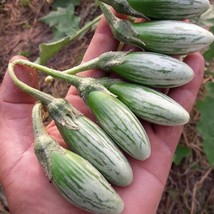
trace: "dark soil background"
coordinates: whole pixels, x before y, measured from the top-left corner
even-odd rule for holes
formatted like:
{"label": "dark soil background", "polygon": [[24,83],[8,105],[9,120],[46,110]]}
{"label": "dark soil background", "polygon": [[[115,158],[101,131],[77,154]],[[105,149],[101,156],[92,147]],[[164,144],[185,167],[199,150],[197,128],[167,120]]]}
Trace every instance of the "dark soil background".
{"label": "dark soil background", "polygon": [[[192,155],[184,160],[179,166],[173,164],[164,194],[158,210],[160,214],[214,214],[214,172],[207,162],[203,150],[202,140],[195,127],[200,116],[195,107],[191,114],[191,121],[185,128],[180,143],[189,147],[192,151]],[[39,49],[39,43],[48,42],[52,37],[50,29],[44,24],[39,21],[39,18],[45,15],[51,10],[51,6],[44,0],[31,0],[27,6],[23,6],[23,0],[0,0],[0,84],[2,80],[9,60],[13,56],[18,54],[25,55],[33,61],[38,57]],[[48,66],[62,70],[74,66],[80,62],[87,47],[93,35],[93,29],[82,37],[69,45],[49,62]],[[81,6],[77,8],[77,13],[81,18],[81,25],[91,20],[101,13],[94,0],[81,0]],[[56,96],[64,96],[69,86],[57,80],[50,86],[45,85],[41,75],[40,82],[40,89],[47,92],[51,93]],[[0,213],[8,213],[7,203],[3,191],[0,189]],[[203,83],[199,95],[199,99],[204,96]],[[204,77],[204,83],[208,80]]]}

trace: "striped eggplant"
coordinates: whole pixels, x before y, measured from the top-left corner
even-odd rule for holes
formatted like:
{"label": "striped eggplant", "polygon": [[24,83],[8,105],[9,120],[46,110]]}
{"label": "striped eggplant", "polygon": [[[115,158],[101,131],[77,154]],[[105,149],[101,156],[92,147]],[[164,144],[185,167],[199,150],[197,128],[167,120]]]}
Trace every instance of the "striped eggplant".
{"label": "striped eggplant", "polygon": [[[119,149],[112,141],[103,131],[100,127],[93,122],[82,115],[73,107],[69,104],[67,100],[60,98],[56,98],[47,106],[47,110],[55,122],[56,125],[65,142],[70,148],[74,152],[80,155],[86,159],[94,165],[104,176],[110,183],[120,186],[127,186],[132,182],[133,178],[133,174],[130,165],[127,160],[123,154]],[[74,128],[74,123],[75,125],[78,128]]]}
{"label": "striped eggplant", "polygon": [[[42,136],[37,138],[35,143],[36,145],[35,149],[35,153],[39,161],[42,160],[41,165],[48,169],[49,177],[50,180],[62,196],[71,203],[80,208],[97,214],[118,214],[122,212],[124,205],[122,200],[112,187],[97,169],[91,164],[80,156],[72,152],[62,148],[56,146],[57,143],[51,138]],[[40,142],[46,143],[43,147],[39,146]]]}
{"label": "striped eggplant", "polygon": [[[49,74],[59,77],[74,85],[77,88],[80,95],[89,106],[101,125],[104,129],[114,141],[117,144],[129,154],[136,159],[143,160],[149,157],[151,152],[150,143],[147,135],[143,127],[137,118],[129,109],[101,84],[95,79],[91,78],[71,75],[57,72],[52,70]],[[59,115],[59,118],[61,118],[63,123],[72,121],[71,128],[74,124],[71,117],[64,117],[67,119],[63,121],[63,117]]]}
{"label": "striped eggplant", "polygon": [[88,211],[93,213],[102,214],[117,214],[121,213],[124,207],[124,203],[120,197],[112,187],[97,169],[89,162],[78,155],[61,147],[54,139],[47,134],[41,120],[41,111],[40,113],[41,106],[40,104],[36,104],[33,109],[32,118],[33,116],[33,127],[35,139],[34,144],[34,150],[39,162],[43,168],[47,175],[50,180],[62,196],[71,203],[80,208]]}
{"label": "striped eggplant", "polygon": [[[128,1],[129,5],[134,9],[139,12],[152,19],[167,20],[179,20],[196,17],[208,10],[210,5],[209,0],[124,0],[126,1],[124,2]],[[114,0],[111,2],[113,3],[115,1]]]}
{"label": "striped eggplant", "polygon": [[115,38],[127,44],[136,46],[153,52],[166,54],[173,55],[183,55],[194,52],[201,51],[205,49],[214,41],[214,37],[212,33],[203,28],[199,26],[194,24],[181,21],[169,20],[142,22],[133,23],[127,20],[123,20],[116,17],[111,11],[104,3],[100,3],[100,6],[111,28],[113,34]]}
{"label": "striped eggplant", "polygon": [[201,27],[194,24],[180,21],[173,21],[155,21],[143,23],[133,23],[132,25],[134,29],[137,33],[139,39],[145,43],[144,47],[145,49],[159,53],[170,54],[172,55],[177,54],[181,55],[182,54],[187,54],[193,52],[201,51],[208,47],[214,40],[214,37],[212,33],[208,31]]}
{"label": "striped eggplant", "polygon": [[63,72],[73,74],[77,73],[81,71],[92,69],[99,69],[103,70],[107,72],[114,72],[118,74],[125,79],[129,80],[131,82],[147,85],[154,87],[171,87],[175,87],[186,84],[192,80],[194,73],[192,69],[185,63],[173,57],[161,54],[150,52],[134,52],[114,51],[110,51],[102,54],[96,58],[95,58],[70,69]]}
{"label": "striped eggplant", "polygon": [[122,212],[124,205],[123,201],[120,197],[111,186],[97,170],[87,161],[81,157],[77,155],[66,150],[64,154],[57,151],[52,152],[51,157],[51,167],[52,181],[53,183],[66,199],[83,209],[93,212],[97,214],[118,214]]}
{"label": "striped eggplant", "polygon": [[190,118],[189,114],[182,106],[166,95],[153,89],[146,87],[134,84],[124,82],[120,82],[112,85],[108,88],[113,94],[117,95],[117,98],[127,105],[129,109],[133,111],[138,117],[150,122],[161,125],[173,126],[182,125],[188,123]]}
{"label": "striped eggplant", "polygon": [[129,53],[121,52],[109,52],[101,55],[99,61],[98,59],[97,67],[101,69],[117,73],[124,78],[132,82],[155,87],[176,87],[187,83],[193,79],[194,73],[192,69],[185,63],[179,60],[172,57],[166,55],[149,52],[127,52]]}
{"label": "striped eggplant", "polygon": [[127,153],[134,158],[139,160],[143,160],[149,157],[151,152],[150,143],[146,133],[144,129],[139,121],[136,117],[123,103],[113,96],[107,93],[100,91],[93,91],[89,92],[86,100],[88,105],[98,121],[101,126],[118,145],[120,147]]}

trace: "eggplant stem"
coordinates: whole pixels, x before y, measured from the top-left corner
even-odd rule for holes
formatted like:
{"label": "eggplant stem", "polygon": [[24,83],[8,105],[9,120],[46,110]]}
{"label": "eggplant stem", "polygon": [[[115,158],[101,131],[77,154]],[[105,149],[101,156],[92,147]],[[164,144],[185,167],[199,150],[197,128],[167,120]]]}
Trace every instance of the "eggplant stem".
{"label": "eggplant stem", "polygon": [[52,100],[54,98],[53,97],[42,92],[27,85],[21,81],[17,78],[14,71],[15,65],[22,65],[30,67],[39,71],[47,74],[59,79],[67,81],[76,87],[79,87],[80,83],[83,78],[78,76],[70,75],[63,73],[57,70],[52,69],[45,66],[40,65],[36,63],[21,59],[19,59],[9,63],[8,67],[9,73],[11,78],[17,86],[21,88],[22,90],[35,97],[43,103],[46,103]]}
{"label": "eggplant stem", "polygon": [[[15,85],[19,87],[22,90],[30,95],[34,97],[40,101],[45,104],[49,104],[52,100],[54,98],[50,95],[32,87],[26,84],[17,78],[17,77],[14,70],[15,70],[15,65],[20,64],[24,65],[24,63],[20,62],[17,60],[9,64],[8,67],[8,71],[11,78]],[[26,61],[27,62],[26,60],[22,60],[22,61]]]}

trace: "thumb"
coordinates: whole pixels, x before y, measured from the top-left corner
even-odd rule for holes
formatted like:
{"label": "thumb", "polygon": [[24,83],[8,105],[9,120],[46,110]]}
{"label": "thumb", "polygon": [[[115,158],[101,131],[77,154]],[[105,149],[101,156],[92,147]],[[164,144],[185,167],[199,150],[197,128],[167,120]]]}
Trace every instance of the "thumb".
{"label": "thumb", "polygon": [[[25,151],[31,148],[33,137],[31,117],[32,109],[35,101],[34,98],[22,91],[14,84],[10,78],[8,71],[6,71],[1,87],[0,92],[0,150],[0,177],[2,178],[14,165],[21,158]],[[36,71],[30,68],[23,66],[17,65],[14,70],[18,78],[25,83],[33,87],[37,87],[37,80]],[[11,61],[22,58],[24,57],[16,56],[11,59]]]}
{"label": "thumb", "polygon": [[[5,102],[12,103],[32,103],[35,101],[33,97],[30,96],[17,87],[12,81],[10,77],[8,72],[6,71],[1,87],[0,95],[0,99]],[[32,87],[36,87],[37,89],[37,84],[38,84],[36,72],[34,69],[21,65],[16,65],[15,68],[15,73],[18,79]],[[12,62],[18,59],[23,59],[28,60],[24,57],[20,56],[15,56],[9,61]]]}

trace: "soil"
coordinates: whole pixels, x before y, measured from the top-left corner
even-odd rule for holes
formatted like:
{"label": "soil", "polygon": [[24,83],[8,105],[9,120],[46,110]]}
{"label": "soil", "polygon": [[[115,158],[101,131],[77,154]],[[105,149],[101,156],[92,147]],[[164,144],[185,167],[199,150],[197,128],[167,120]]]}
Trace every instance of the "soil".
{"label": "soil", "polygon": [[[196,124],[200,117],[195,107],[191,114],[191,119],[190,124],[186,125],[180,143],[189,147],[192,151],[192,155],[185,159],[178,166],[174,164],[172,166],[166,188],[159,206],[158,213],[163,214],[183,214],[187,213],[194,214],[210,214],[214,213],[214,187],[213,183],[214,177],[214,172],[211,168],[206,160],[203,150],[202,140],[196,129]],[[2,80],[10,58],[18,54],[26,55],[32,61],[37,59],[39,51],[39,44],[50,41],[52,37],[51,30],[43,23],[38,19],[48,13],[51,9],[51,5],[44,0],[31,0],[27,6],[23,5],[24,0],[0,0],[0,42],[1,46],[0,53],[0,84]],[[62,70],[74,66],[80,62],[87,47],[93,35],[93,29],[82,37],[69,45],[48,62],[48,66]],[[99,8],[95,5],[94,0],[81,0],[81,6],[77,8],[77,13],[81,18],[81,25],[83,25],[97,16],[100,12]],[[55,96],[64,96],[69,86],[59,81],[55,81],[51,87],[44,84],[42,74],[39,83],[41,90],[51,93]],[[9,212],[4,194],[0,189],[0,213],[7,213]],[[204,96],[203,84],[199,94],[199,98]]]}

